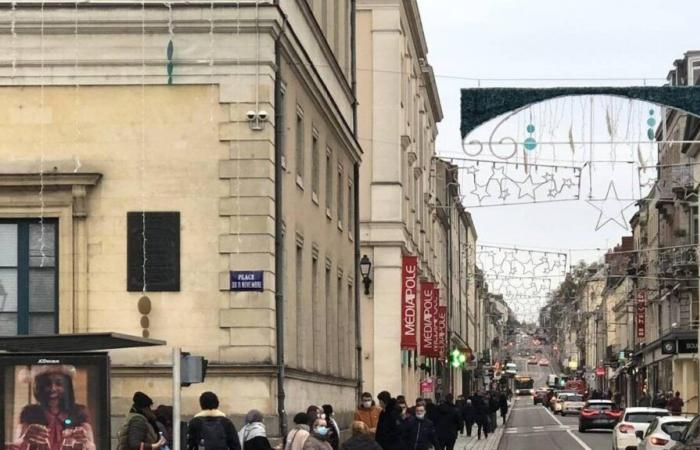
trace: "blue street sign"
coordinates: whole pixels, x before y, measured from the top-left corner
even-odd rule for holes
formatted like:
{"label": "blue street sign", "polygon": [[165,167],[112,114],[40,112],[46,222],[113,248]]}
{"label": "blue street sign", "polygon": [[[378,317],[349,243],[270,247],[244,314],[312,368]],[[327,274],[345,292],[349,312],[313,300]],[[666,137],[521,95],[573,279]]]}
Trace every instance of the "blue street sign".
{"label": "blue street sign", "polygon": [[242,292],[249,291],[264,291],[263,271],[230,271],[230,290]]}

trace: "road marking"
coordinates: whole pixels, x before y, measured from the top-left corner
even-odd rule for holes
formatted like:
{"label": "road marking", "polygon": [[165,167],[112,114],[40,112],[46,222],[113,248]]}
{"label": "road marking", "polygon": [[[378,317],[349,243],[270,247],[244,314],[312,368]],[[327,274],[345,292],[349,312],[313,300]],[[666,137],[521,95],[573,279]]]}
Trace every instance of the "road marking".
{"label": "road marking", "polygon": [[[584,441],[574,434],[574,433],[571,429],[567,429],[566,432],[585,450],[592,450],[592,448],[587,445]],[[551,416],[553,420],[559,424],[561,426],[565,426],[560,420],[547,409],[545,408],[546,412]]]}

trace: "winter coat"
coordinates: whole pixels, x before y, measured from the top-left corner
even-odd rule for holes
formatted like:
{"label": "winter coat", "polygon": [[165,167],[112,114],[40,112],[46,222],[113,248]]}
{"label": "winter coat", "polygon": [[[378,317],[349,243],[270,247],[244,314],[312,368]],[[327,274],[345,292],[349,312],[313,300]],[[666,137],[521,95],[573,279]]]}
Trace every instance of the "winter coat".
{"label": "winter coat", "polygon": [[376,434],[376,442],[385,450],[401,450],[401,426],[403,421],[401,417],[401,412],[396,403],[396,399],[390,399],[381,413],[379,417]]}
{"label": "winter coat", "polygon": [[488,408],[483,398],[479,395],[475,395],[471,398],[473,407],[474,407],[475,415],[476,422],[480,424],[485,424],[488,413]]}
{"label": "winter coat", "polygon": [[653,402],[653,407],[660,408],[666,408],[667,404],[666,398],[658,396],[660,397],[656,397]]}
{"label": "winter coat", "polygon": [[667,407],[672,414],[676,415],[680,415],[682,411],[684,404],[683,400],[679,397],[672,397],[667,403]]}
{"label": "winter coat", "polygon": [[234,424],[228,419],[224,413],[218,410],[204,410],[194,416],[194,418],[189,422],[187,432],[187,450],[198,450],[199,444],[202,437],[202,427],[205,422],[220,421],[223,427],[226,435],[227,446],[229,450],[241,450],[241,447]]}
{"label": "winter coat", "polygon": [[357,435],[352,437],[343,444],[341,445],[340,450],[382,450],[381,446],[374,441],[369,435]]}
{"label": "winter coat", "polygon": [[438,439],[442,442],[450,442],[456,439],[459,429],[462,428],[462,420],[454,404],[445,402],[439,406],[439,418],[436,426]]}
{"label": "winter coat", "polygon": [[464,421],[464,422],[473,424],[476,420],[476,416],[477,414],[474,406],[473,403],[469,404],[465,404],[462,409],[462,417]]}
{"label": "winter coat", "polygon": [[254,422],[245,425],[239,432],[238,435],[241,445],[242,450],[273,450],[266,436],[266,431],[264,425],[260,422]]}
{"label": "winter coat", "polygon": [[376,430],[379,421],[379,417],[382,410],[376,406],[372,406],[367,409],[361,407],[357,409],[354,416],[354,420],[364,422],[370,430]]}
{"label": "winter coat", "polygon": [[306,441],[303,447],[303,450],[332,450],[331,444],[328,442],[318,438],[317,436],[312,433]]}
{"label": "winter coat", "polygon": [[642,395],[638,401],[638,406],[643,407],[649,407],[651,404],[651,400],[650,396],[645,394],[646,395]]}
{"label": "winter coat", "polygon": [[499,406],[502,417],[506,415],[508,410],[508,405],[507,398],[505,394],[501,394],[500,398],[499,399]]}
{"label": "winter coat", "polygon": [[336,421],[331,417],[327,419],[329,431],[328,440],[333,450],[339,450],[340,436],[340,431]]}
{"label": "winter coat", "polygon": [[431,402],[426,405],[426,417],[431,420],[433,424],[437,424],[439,420],[439,410],[438,406]]}
{"label": "winter coat", "polygon": [[310,435],[310,429],[308,425],[302,424],[303,425],[298,425],[292,430],[288,434],[286,440],[285,450],[302,450],[304,445],[304,444]]}
{"label": "winter coat", "polygon": [[159,438],[154,428],[145,416],[132,410],[126,417],[126,431],[123,436],[119,436],[119,442],[120,448],[131,450],[139,450],[142,443],[144,444],[144,450],[152,450],[152,445],[158,442]]}
{"label": "winter coat", "polygon": [[402,435],[403,449],[427,450],[431,445],[438,449],[437,434],[434,424],[427,418],[421,420],[411,416],[404,424],[402,428]]}

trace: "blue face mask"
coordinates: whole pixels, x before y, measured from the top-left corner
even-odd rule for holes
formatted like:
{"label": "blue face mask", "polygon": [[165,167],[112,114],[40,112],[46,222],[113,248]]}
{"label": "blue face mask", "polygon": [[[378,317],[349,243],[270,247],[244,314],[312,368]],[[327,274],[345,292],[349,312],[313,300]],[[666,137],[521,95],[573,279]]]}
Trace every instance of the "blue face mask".
{"label": "blue face mask", "polygon": [[328,434],[329,430],[327,427],[323,426],[317,426],[315,430],[317,434],[321,436],[325,436]]}

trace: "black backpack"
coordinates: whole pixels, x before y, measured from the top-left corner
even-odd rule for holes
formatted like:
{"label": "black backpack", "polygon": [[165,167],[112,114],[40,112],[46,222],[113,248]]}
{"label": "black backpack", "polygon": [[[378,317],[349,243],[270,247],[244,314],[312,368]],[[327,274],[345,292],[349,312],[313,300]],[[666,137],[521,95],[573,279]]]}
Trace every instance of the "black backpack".
{"label": "black backpack", "polygon": [[204,450],[228,450],[225,427],[220,418],[206,418],[201,422],[200,439],[199,445],[203,439],[204,446]]}

